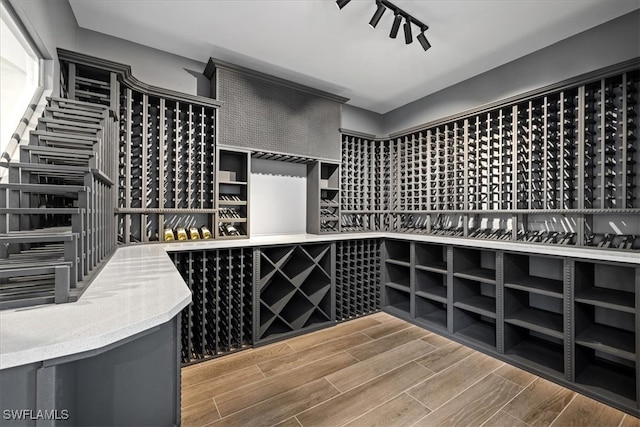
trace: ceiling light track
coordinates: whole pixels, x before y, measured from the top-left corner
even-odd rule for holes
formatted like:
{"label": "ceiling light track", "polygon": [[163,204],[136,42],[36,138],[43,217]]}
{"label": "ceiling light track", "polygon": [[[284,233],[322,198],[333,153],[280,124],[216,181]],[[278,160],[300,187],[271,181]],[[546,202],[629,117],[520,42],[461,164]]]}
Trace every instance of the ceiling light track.
{"label": "ceiling light track", "polygon": [[[424,33],[428,30],[428,26],[408,13],[387,0],[375,0],[376,10],[369,23],[372,28],[376,27],[387,9],[391,10],[394,14],[394,21],[390,32],[389,37],[395,39],[397,35],[401,24],[404,19],[404,27],[405,43],[409,44],[413,42],[413,38],[411,24],[418,26],[419,32],[417,39],[424,50],[427,51],[431,46]],[[337,0],[336,4],[341,9],[348,4],[350,0]]]}

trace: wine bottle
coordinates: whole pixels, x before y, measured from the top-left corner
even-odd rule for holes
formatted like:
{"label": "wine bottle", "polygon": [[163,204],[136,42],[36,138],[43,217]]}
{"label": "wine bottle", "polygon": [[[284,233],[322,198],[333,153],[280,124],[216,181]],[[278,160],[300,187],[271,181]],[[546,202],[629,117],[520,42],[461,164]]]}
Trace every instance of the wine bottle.
{"label": "wine bottle", "polygon": [[175,240],[175,236],[173,230],[170,228],[165,228],[164,231],[164,240],[167,241],[173,241]]}
{"label": "wine bottle", "polygon": [[200,229],[202,235],[202,239],[212,239],[212,235],[211,232],[208,227],[203,225]]}
{"label": "wine bottle", "polygon": [[178,227],[176,230],[177,239],[180,241],[184,241],[188,239],[186,229],[183,227]]}
{"label": "wine bottle", "polygon": [[191,240],[199,240],[200,238],[200,236],[199,231],[197,227],[191,227],[189,231],[189,236]]}

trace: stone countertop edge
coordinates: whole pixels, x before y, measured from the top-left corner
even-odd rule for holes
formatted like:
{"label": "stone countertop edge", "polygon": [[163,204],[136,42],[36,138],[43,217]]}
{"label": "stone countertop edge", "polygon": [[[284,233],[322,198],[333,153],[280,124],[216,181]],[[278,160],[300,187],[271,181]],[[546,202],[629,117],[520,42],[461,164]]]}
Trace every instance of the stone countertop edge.
{"label": "stone countertop edge", "polygon": [[90,351],[96,351],[167,322],[191,302],[190,290],[176,269],[169,255],[175,251],[181,251],[329,242],[345,240],[385,238],[470,247],[482,249],[576,258],[598,261],[620,262],[640,265],[640,253],[620,251],[475,239],[383,232],[362,232],[319,235],[302,234],[258,236],[249,239],[197,241],[145,244],[120,247],[76,303],[54,304],[0,311],[0,370],[18,366],[70,356]]}

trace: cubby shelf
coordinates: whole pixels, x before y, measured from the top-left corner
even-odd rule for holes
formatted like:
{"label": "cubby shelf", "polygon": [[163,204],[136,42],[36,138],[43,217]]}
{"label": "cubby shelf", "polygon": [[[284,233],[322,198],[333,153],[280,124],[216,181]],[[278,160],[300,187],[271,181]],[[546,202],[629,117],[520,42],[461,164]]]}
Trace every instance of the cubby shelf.
{"label": "cubby shelf", "polygon": [[640,414],[638,362],[639,318],[637,303],[640,286],[640,265],[537,254],[533,250],[522,252],[400,240],[394,237],[384,242],[383,310],[482,351],[497,356],[552,380],[556,380],[636,415]]}
{"label": "cubby shelf", "polygon": [[249,191],[250,185],[250,153],[224,148],[218,148],[216,160],[217,182],[217,189],[215,227],[215,239],[233,239],[246,238],[250,236],[249,205],[250,195]]}

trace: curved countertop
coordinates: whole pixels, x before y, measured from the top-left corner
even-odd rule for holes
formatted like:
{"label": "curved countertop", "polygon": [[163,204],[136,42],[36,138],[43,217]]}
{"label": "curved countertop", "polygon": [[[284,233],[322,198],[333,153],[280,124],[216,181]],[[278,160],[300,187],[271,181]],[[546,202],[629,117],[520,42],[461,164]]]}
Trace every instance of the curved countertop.
{"label": "curved countertop", "polygon": [[0,370],[35,362],[51,360],[102,349],[162,324],[176,316],[191,300],[191,294],[167,252],[181,251],[321,242],[373,238],[390,238],[546,255],[635,264],[640,265],[640,253],[634,252],[485,240],[384,232],[365,232],[322,235],[276,235],[234,240],[158,243],[119,247],[77,302],[65,304],[54,304],[0,311]]}

